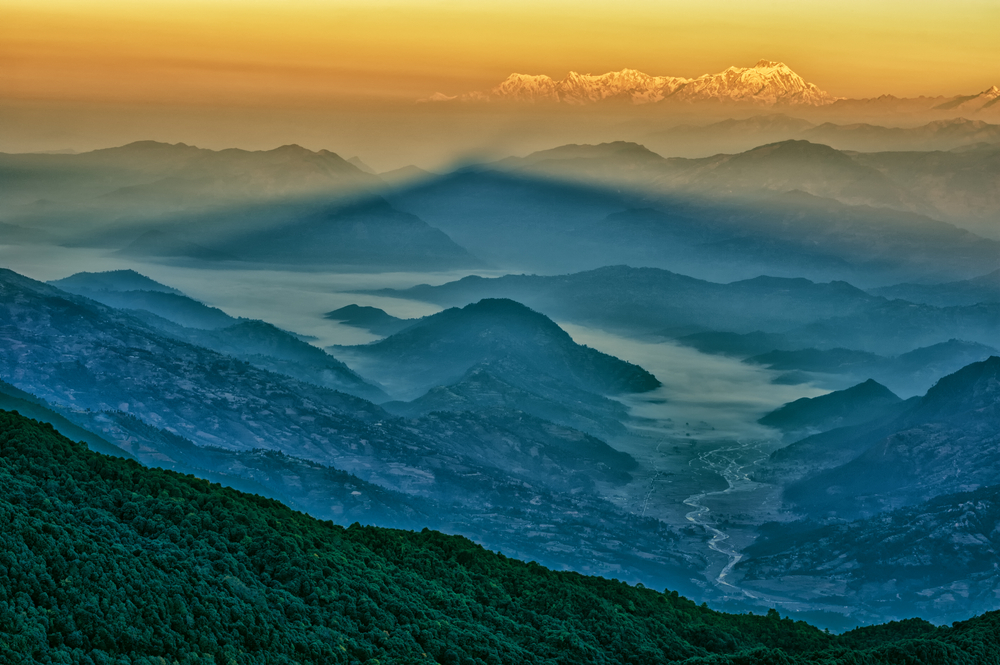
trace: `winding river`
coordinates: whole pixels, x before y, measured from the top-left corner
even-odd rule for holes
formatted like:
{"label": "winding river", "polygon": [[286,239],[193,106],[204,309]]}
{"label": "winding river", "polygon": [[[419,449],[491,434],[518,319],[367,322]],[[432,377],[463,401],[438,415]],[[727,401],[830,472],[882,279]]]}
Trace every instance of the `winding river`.
{"label": "winding river", "polygon": [[693,509],[686,514],[686,520],[703,528],[712,535],[708,543],[709,548],[727,557],[728,561],[712,582],[721,589],[752,598],[757,597],[728,581],[727,577],[743,557],[741,551],[733,545],[730,536],[718,528],[710,519],[711,509],[703,502],[710,497],[722,497],[733,494],[751,492],[761,486],[750,478],[749,470],[765,459],[770,451],[769,442],[758,440],[736,442],[733,446],[717,448],[700,454],[691,464],[700,463],[709,471],[719,474],[727,483],[728,487],[724,490],[697,493],[688,497],[683,503]]}

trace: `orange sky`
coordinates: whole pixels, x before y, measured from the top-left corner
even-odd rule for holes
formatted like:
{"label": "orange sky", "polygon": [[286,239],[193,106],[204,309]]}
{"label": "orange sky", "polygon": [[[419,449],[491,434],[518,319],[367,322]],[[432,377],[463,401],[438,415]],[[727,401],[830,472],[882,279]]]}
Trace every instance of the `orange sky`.
{"label": "orange sky", "polygon": [[410,100],[439,91],[451,94],[489,87],[513,71],[564,76],[568,70],[598,73],[630,66],[652,74],[692,76],[719,71],[730,65],[748,66],[763,58],[782,60],[808,80],[837,96],[970,94],[1000,83],[999,1],[993,0],[954,0],[950,2],[857,0],[823,1],[691,2],[538,0],[533,2],[398,0],[394,1],[243,0],[115,2],[68,0],[0,0],[0,95],[3,99],[168,104],[218,104],[313,107],[339,97],[397,97]]}

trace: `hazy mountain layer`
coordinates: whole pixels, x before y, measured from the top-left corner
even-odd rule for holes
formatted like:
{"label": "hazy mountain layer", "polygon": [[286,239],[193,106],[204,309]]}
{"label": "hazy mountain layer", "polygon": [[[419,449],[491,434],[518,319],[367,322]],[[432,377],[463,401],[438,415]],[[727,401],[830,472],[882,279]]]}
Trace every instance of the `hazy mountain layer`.
{"label": "hazy mountain layer", "polygon": [[416,216],[399,211],[378,197],[348,204],[327,199],[234,206],[165,217],[151,223],[170,230],[143,231],[146,224],[132,225],[109,236],[96,238],[94,242],[107,244],[136,233],[139,237],[121,251],[124,255],[181,262],[228,262],[230,268],[292,267],[298,270],[318,269],[369,272],[385,270],[444,270],[482,266],[481,262],[439,230],[431,227]]}
{"label": "hazy mountain layer", "polygon": [[444,306],[462,305],[485,297],[515,299],[557,318],[630,334],[656,334],[682,338],[694,331],[782,334],[785,348],[792,350],[814,346],[821,349],[844,348],[889,355],[958,338],[988,345],[995,342],[1000,318],[1000,304],[939,308],[873,296],[844,282],[815,283],[808,280],[765,277],[720,284],[657,269],[614,266],[562,276],[512,275],[492,279],[472,276],[438,286],[422,285],[403,290],[380,290],[372,293],[428,301]]}
{"label": "hazy mountain layer", "polygon": [[[294,335],[261,321],[238,320],[217,309],[191,299],[177,291],[130,270],[105,273],[81,273],[49,283],[55,286],[69,286],[68,291],[87,297],[112,307],[126,310],[166,335],[220,352],[241,359],[263,369],[280,373],[317,385],[330,388],[375,401],[387,400],[385,393],[359,376],[338,360]],[[133,286],[148,286],[155,290],[126,290]]]}
{"label": "hazy mountain layer", "polygon": [[867,377],[873,377],[906,395],[922,394],[942,377],[952,373],[971,363],[984,360],[998,353],[996,348],[982,344],[952,340],[913,350],[894,357],[886,357],[871,353],[840,348],[824,349],[775,350],[746,359],[748,363],[758,364],[775,370],[803,373],[803,380],[827,384],[841,376],[843,380],[861,380]]}
{"label": "hazy mountain layer", "polygon": [[877,170],[895,183],[905,186],[910,195],[927,206],[932,216],[959,224],[987,237],[998,238],[1000,234],[996,221],[996,211],[1000,205],[1000,144],[986,144],[944,152],[914,153],[859,153],[855,158],[858,163]]}
{"label": "hazy mountain layer", "polygon": [[[902,281],[967,279],[997,269],[1000,244],[920,213],[937,213],[924,200],[873,167],[857,163],[850,155],[807,142],[788,142],[759,148],[747,153],[696,160],[666,160],[636,144],[618,143],[595,146],[567,146],[496,165],[500,171],[462,171],[392,195],[393,205],[419,215],[477,256],[509,270],[545,273],[573,272],[617,263],[670,269],[721,282],[761,275],[800,276],[821,280],[842,279],[870,287]],[[850,205],[822,197],[841,198]]]}
{"label": "hazy mountain layer", "polygon": [[761,193],[799,191],[853,205],[863,205],[911,212],[954,223],[995,239],[998,233],[991,213],[996,209],[1000,187],[1000,145],[978,143],[944,152],[846,152],[805,140],[787,140],[756,147],[737,154],[719,154],[699,159],[662,158],[639,145],[621,142],[591,146],[566,146],[500,162],[503,168],[601,186],[611,183],[632,188],[656,199],[666,193],[722,197],[759,198]]}
{"label": "hazy mountain layer", "polygon": [[226,327],[208,330],[174,325],[158,317],[132,311],[135,316],[169,337],[194,344],[239,359],[266,371],[279,373],[307,383],[335,390],[376,402],[386,401],[390,398],[382,389],[363,378],[338,359],[294,335],[262,321],[244,320]]}
{"label": "hazy mountain layer", "polygon": [[139,310],[150,312],[182,326],[201,329],[215,329],[231,326],[237,323],[237,319],[226,314],[217,308],[206,305],[181,294],[152,291],[89,291],[85,289],[64,288],[57,281],[52,284],[69,292],[89,298],[118,309]]}
{"label": "hazy mountain layer", "polygon": [[1000,269],[985,275],[966,280],[941,284],[901,284],[874,289],[870,292],[881,296],[940,306],[955,306],[985,303],[1000,302]]}
{"label": "hazy mountain layer", "polygon": [[1000,143],[1000,125],[961,117],[935,120],[920,126],[886,126],[869,122],[852,122],[843,124],[827,121],[815,125],[812,121],[779,113],[764,113],[747,117],[731,118],[705,124],[681,124],[651,131],[634,139],[665,157],[703,158],[722,153],[731,154],[747,151],[762,145],[794,139],[804,140],[829,146],[837,150],[867,152],[951,150],[983,143]]}
{"label": "hazy mountain layer", "polygon": [[824,123],[806,130],[801,134],[801,138],[828,145],[837,149],[864,152],[919,151],[951,150],[964,146],[971,146],[982,143],[1000,143],[1000,125],[978,120],[971,120],[961,117],[945,120],[937,120],[918,127],[888,127],[862,123],[843,125]]}
{"label": "hazy mountain layer", "polygon": [[412,215],[400,212],[375,196],[387,184],[328,151],[312,152],[293,145],[265,152],[203,150],[189,146],[142,142],[79,155],[0,155],[0,174],[7,176],[0,190],[5,195],[0,214],[26,227],[49,231],[61,242],[118,249],[121,256],[187,262],[231,262],[294,265],[300,268],[342,266],[350,270],[421,270],[479,266],[480,262],[444,235]]}
{"label": "hazy mountain layer", "polygon": [[248,151],[237,149],[213,151],[182,144],[169,144],[152,141],[138,141],[124,146],[71,155],[0,154],[1,187],[7,205],[26,204],[41,200],[54,207],[64,204],[78,204],[85,210],[95,208],[129,209],[135,207],[149,207],[157,211],[197,208],[224,202],[294,197],[306,195],[350,195],[377,188],[382,182],[327,150],[314,152],[296,145],[288,145],[268,151]]}
{"label": "hazy mountain layer", "polygon": [[842,282],[817,284],[804,279],[787,279],[763,277],[726,284],[714,283],[659,269],[613,266],[595,270],[561,276],[511,275],[495,278],[472,276],[438,286],[422,285],[402,290],[379,290],[378,294],[422,300],[444,306],[463,305],[483,297],[515,299],[553,316],[614,329],[651,333],[674,327],[686,327],[787,330],[801,324],[841,314],[845,316],[858,313],[883,300]]}
{"label": "hazy mountain layer", "polygon": [[[407,270],[449,269],[479,266],[480,262],[439,230],[431,227],[414,215],[398,211],[380,198],[345,207],[336,205],[298,205],[261,207],[211,218],[218,230],[209,245],[235,255],[244,261],[260,264],[282,264],[302,266],[342,266],[357,270],[372,271],[387,269]],[[239,227],[237,220],[248,215],[254,219],[249,229]]]}
{"label": "hazy mountain layer", "polygon": [[721,155],[700,159],[666,159],[637,144],[622,142],[592,146],[565,146],[532,154],[524,158],[503,160],[499,165],[535,174],[596,183],[612,183],[626,185],[642,190],[659,190],[729,196],[798,190],[850,204],[868,204],[911,210],[918,208],[916,201],[899,186],[871,167],[860,164],[850,156],[827,146],[804,141],[790,140],[757,147],[735,155]]}

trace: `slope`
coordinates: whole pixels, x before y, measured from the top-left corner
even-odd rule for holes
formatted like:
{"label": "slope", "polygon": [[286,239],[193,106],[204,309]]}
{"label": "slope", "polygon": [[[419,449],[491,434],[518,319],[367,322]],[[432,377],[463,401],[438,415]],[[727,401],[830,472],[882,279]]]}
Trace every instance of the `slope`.
{"label": "slope", "polygon": [[[392,413],[411,417],[439,411],[461,412],[500,409],[520,411],[603,438],[614,437],[625,433],[624,422],[630,420],[628,409],[620,402],[573,387],[547,376],[537,374],[532,367],[515,358],[505,358],[484,362],[471,367],[460,380],[450,385],[431,388],[423,395],[409,402],[388,402],[381,405]],[[525,377],[533,377],[529,383]]]}
{"label": "slope", "polygon": [[[789,486],[785,492],[786,499],[815,515],[834,514],[845,516],[865,515],[926,500],[941,494],[970,490],[994,484],[1000,469],[995,453],[1000,419],[1000,358],[994,357],[972,364],[942,379],[903,414],[879,427],[869,427],[867,432],[845,431],[853,435],[852,449],[864,446],[858,456],[845,464],[820,473]],[[846,445],[835,438],[828,444],[834,447]]]}
{"label": "slope", "polygon": [[768,524],[760,529],[761,535],[744,553],[746,557],[734,569],[746,589],[780,596],[789,589],[797,588],[799,598],[808,583],[813,601],[839,607],[847,603],[860,605],[870,615],[903,617],[918,614],[940,624],[962,619],[970,613],[992,610],[999,606],[995,591],[1000,581],[994,564],[1000,543],[1000,486],[995,485],[970,492],[940,496],[928,501],[858,521],[827,524],[809,521],[786,524]]}
{"label": "slope", "polygon": [[[179,291],[156,282],[136,272],[130,270],[104,273],[79,273],[50,284],[115,308],[125,310],[166,335],[220,352],[241,359],[263,369],[280,373],[308,382],[374,401],[382,401],[388,398],[383,391],[367,382],[337,359],[303,341],[294,335],[261,321],[235,319],[217,308],[211,307],[188,297]],[[142,290],[130,290],[134,286],[146,287]]]}
{"label": "slope", "polygon": [[218,309],[194,300],[176,289],[159,283],[133,270],[120,270],[97,273],[80,272],[59,280],[51,280],[49,284],[65,291],[86,297],[118,309],[145,310],[185,327],[209,329],[226,327],[235,324],[237,320]]}

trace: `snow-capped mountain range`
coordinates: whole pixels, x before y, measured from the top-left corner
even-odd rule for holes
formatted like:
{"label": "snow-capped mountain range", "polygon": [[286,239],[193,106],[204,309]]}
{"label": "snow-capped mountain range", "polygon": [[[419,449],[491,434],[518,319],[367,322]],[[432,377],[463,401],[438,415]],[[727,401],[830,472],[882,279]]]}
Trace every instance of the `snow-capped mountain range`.
{"label": "snow-capped mountain range", "polygon": [[713,100],[748,103],[764,106],[780,104],[803,105],[824,105],[834,102],[836,98],[805,80],[783,63],[762,59],[755,66],[746,68],[731,67],[717,74],[707,74],[693,79],[667,76],[653,76],[630,69],[598,75],[571,73],[563,80],[555,80],[545,75],[512,74],[505,80],[490,90],[470,93],[456,97],[436,94],[427,101],[443,101],[447,100],[476,101],[555,102],[581,105],[612,99],[616,99],[637,104],[655,103],[667,100],[694,102]]}

